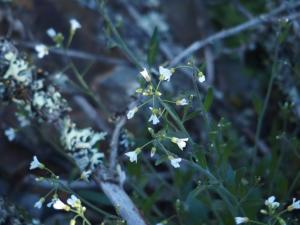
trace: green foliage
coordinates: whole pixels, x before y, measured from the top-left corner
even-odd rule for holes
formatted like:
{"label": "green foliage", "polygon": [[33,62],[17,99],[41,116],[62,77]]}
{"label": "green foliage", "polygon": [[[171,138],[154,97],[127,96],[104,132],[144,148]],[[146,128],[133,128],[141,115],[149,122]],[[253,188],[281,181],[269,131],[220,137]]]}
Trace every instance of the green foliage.
{"label": "green foliage", "polygon": [[155,28],[151,37],[149,45],[147,57],[147,61],[150,66],[154,65],[157,56],[159,44],[159,35],[158,30],[159,29]]}

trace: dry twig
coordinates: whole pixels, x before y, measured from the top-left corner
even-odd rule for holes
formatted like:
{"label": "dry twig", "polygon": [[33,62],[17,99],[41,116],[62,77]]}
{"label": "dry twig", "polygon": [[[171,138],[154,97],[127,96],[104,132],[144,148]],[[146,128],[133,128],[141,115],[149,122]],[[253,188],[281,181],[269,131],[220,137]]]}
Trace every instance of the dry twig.
{"label": "dry twig", "polygon": [[181,61],[189,56],[195,52],[210,44],[211,44],[216,41],[224,39],[231,36],[235,35],[244,31],[260,25],[271,20],[271,19],[288,10],[293,9],[294,9],[300,6],[300,2],[296,2],[298,3],[290,4],[284,4],[275,9],[270,12],[263,14],[237,26],[228,29],[217,33],[210,36],[203,40],[200,40],[193,43],[173,59],[169,65],[174,66],[181,62]]}

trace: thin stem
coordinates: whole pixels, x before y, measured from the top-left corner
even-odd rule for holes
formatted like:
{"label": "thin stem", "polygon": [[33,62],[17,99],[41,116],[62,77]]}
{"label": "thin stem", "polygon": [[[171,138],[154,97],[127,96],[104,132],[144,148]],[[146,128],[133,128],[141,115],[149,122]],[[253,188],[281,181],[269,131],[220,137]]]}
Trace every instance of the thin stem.
{"label": "thin stem", "polygon": [[300,176],[300,171],[299,171],[293,181],[289,188],[289,189],[286,196],[288,197],[291,196],[292,192],[295,188],[298,182],[299,182]]}
{"label": "thin stem", "polygon": [[158,97],[159,98],[157,98],[161,105],[163,106],[173,119],[177,125],[185,134],[189,139],[189,142],[193,144],[194,143],[185,127],[184,126],[178,115],[173,111],[170,108],[162,99]]}
{"label": "thin stem", "polygon": [[[218,187],[213,188],[227,204],[231,213],[233,217],[236,215],[236,211],[234,205],[233,207],[232,201],[238,207],[242,214],[245,214],[244,211],[240,205],[240,204],[236,198],[235,195],[231,194],[222,183],[222,182],[217,179],[207,168],[205,169],[195,163],[185,159],[182,159],[182,161],[186,163],[188,165],[196,169],[203,174],[213,182],[217,182],[215,183],[219,184]],[[165,148],[163,144],[158,140],[156,140],[156,142],[167,155],[170,155],[169,151]],[[173,155],[175,154],[173,153],[172,153]],[[230,198],[231,200],[231,201],[229,200]]]}
{"label": "thin stem", "polygon": [[95,95],[91,90],[89,87],[89,86],[85,81],[75,65],[73,64],[75,63],[71,62],[71,67],[74,73],[76,78],[84,90],[85,92],[98,106],[105,114],[108,118],[109,114],[109,112],[99,99],[95,97]]}
{"label": "thin stem", "polygon": [[249,223],[257,224],[262,225],[266,225],[266,224],[258,221],[250,220],[249,219]]}
{"label": "thin stem", "polygon": [[117,41],[117,43],[120,48],[125,54],[132,63],[140,69],[142,69],[143,68],[140,63],[136,56],[133,53],[128,47],[124,40],[122,38],[118,31],[115,27],[113,23],[107,13],[104,8],[104,3],[102,4],[101,5],[100,0],[97,0],[98,7],[99,11],[102,15],[105,21],[111,30],[115,37]]}
{"label": "thin stem", "polygon": [[70,28],[68,40],[67,42],[66,49],[69,49],[70,46],[72,41],[75,34],[75,31],[71,29]]}
{"label": "thin stem", "polygon": [[279,46],[278,40],[277,40],[275,48],[275,54],[272,69],[271,73],[272,71],[271,77],[269,81],[267,92],[264,102],[262,110],[259,116],[258,122],[256,130],[255,141],[254,151],[252,157],[252,172],[255,168],[255,160],[257,152],[257,145],[258,145],[264,118],[269,102],[270,97],[272,90],[274,81],[277,74],[277,62],[279,51]]}
{"label": "thin stem", "polygon": [[93,204],[83,198],[72,190],[72,189],[60,182],[58,182],[59,185],[63,191],[73,194],[76,194],[83,203],[91,208],[97,212],[107,217],[108,218],[114,219],[118,219],[120,218],[116,216],[106,212],[106,211],[103,210],[99,208]]}
{"label": "thin stem", "polygon": [[155,140],[156,139],[152,140],[143,145],[144,146],[142,146],[138,148],[142,149],[148,145],[154,142]]}

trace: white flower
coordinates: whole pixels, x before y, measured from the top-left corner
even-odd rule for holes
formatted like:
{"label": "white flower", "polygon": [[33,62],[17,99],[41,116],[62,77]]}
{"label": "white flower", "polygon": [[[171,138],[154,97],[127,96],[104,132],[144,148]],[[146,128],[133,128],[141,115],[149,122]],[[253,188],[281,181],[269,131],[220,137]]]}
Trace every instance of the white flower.
{"label": "white flower", "polygon": [[39,198],[39,202],[38,200],[34,205],[35,208],[41,209],[45,200],[46,199],[42,198],[40,200]]}
{"label": "white flower", "polygon": [[188,138],[180,138],[172,137],[171,140],[173,143],[177,144],[180,149],[182,150],[184,150],[182,149],[186,147],[186,143],[188,140]]}
{"label": "white flower", "polygon": [[249,218],[245,217],[235,217],[235,222],[236,224],[240,224],[249,222]]}
{"label": "white flower", "polygon": [[125,153],[125,155],[129,157],[130,162],[137,162],[137,156],[141,151],[141,149],[137,148],[136,150]]}
{"label": "white flower", "polygon": [[159,123],[160,121],[156,114],[152,114],[149,119],[148,121],[151,122],[152,120],[152,124],[155,125]]}
{"label": "white flower", "polygon": [[293,200],[292,204],[288,206],[288,211],[291,211],[295,209],[300,209],[300,200],[297,200],[296,202],[296,198],[293,198]]}
{"label": "white flower", "polygon": [[30,164],[30,170],[32,170],[38,168],[43,169],[44,167],[45,166],[41,163],[39,161],[36,156],[33,156],[33,159]]}
{"label": "white flower", "polygon": [[149,82],[151,81],[151,77],[148,72],[146,68],[144,68],[143,71],[140,72],[140,73],[148,83]]}
{"label": "white flower", "polygon": [[127,119],[132,119],[137,111],[139,110],[137,109],[139,108],[135,107],[134,108],[128,111],[127,115]]}
{"label": "white flower", "polygon": [[265,201],[265,205],[272,209],[275,209],[279,207],[280,203],[275,201],[276,197],[275,199],[275,196],[271,196],[266,200]]}
{"label": "white flower", "polygon": [[52,38],[54,38],[55,37],[57,33],[56,32],[53,28],[49,28],[46,33],[47,33],[48,36]]}
{"label": "white flower", "polygon": [[150,157],[152,158],[155,154],[157,149],[154,147],[152,147],[151,150]]}
{"label": "white flower", "polygon": [[199,82],[202,83],[205,81],[205,76],[202,76],[198,78]]}
{"label": "white flower", "polygon": [[188,100],[184,98],[180,100],[178,100],[176,101],[176,105],[181,106],[188,105]]}
{"label": "white flower", "polygon": [[152,120],[152,124],[155,125],[159,123],[160,121],[157,115],[158,111],[157,109],[150,107],[149,108],[152,112],[152,113],[148,121],[151,122]]}
{"label": "white flower", "polygon": [[160,81],[161,80],[170,81],[170,79],[173,73],[170,69],[164,68],[163,66],[159,66]]}
{"label": "white flower", "polygon": [[38,54],[38,58],[43,58],[44,56],[49,54],[49,50],[47,46],[43,44],[39,44],[35,46],[35,49]]}
{"label": "white flower", "polygon": [[76,31],[76,30],[81,28],[81,24],[75,19],[71,19],[70,21],[71,29],[73,32]]}
{"label": "white flower", "polygon": [[200,71],[198,74],[198,81],[201,83],[203,83],[206,79],[204,74]]}
{"label": "white flower", "polygon": [[13,128],[9,128],[5,130],[5,134],[9,141],[13,141],[15,139],[16,135],[15,130]]}
{"label": "white flower", "polygon": [[53,208],[57,210],[64,210],[69,211],[70,207],[68,206],[59,199],[56,199],[56,200],[53,205]]}
{"label": "white flower", "polygon": [[180,158],[174,158],[173,156],[169,156],[169,161],[170,159],[171,165],[175,168],[179,168],[180,166],[180,164],[179,163],[183,160]]}
{"label": "white flower", "polygon": [[53,197],[52,199],[47,205],[48,208],[51,208],[56,201],[57,199],[57,197]]}
{"label": "white flower", "polygon": [[81,202],[80,199],[78,199],[75,195],[71,195],[71,197],[67,199],[67,204],[68,204],[74,208],[79,208],[81,206]]}

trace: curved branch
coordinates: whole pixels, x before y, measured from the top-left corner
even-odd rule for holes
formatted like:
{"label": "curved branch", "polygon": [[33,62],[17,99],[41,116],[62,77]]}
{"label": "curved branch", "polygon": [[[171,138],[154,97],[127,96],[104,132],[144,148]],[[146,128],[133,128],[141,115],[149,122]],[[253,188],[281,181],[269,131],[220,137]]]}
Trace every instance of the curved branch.
{"label": "curved branch", "polygon": [[100,178],[103,177],[103,173],[105,176],[105,171],[99,169],[95,177],[94,175],[94,180],[97,184],[102,189],[105,194],[109,199],[115,208],[116,210],[120,215],[126,221],[128,225],[147,225],[147,224],[137,208],[125,191],[120,185],[110,180],[105,180]]}
{"label": "curved branch", "polygon": [[126,122],[126,116],[121,116],[123,117],[120,117],[117,123],[113,132],[110,144],[111,151],[110,154],[110,164],[109,166],[112,171],[116,166],[117,157],[119,141],[119,138],[121,130],[125,124]]}
{"label": "curved branch", "polygon": [[171,66],[175,66],[185,58],[197,51],[210,44],[211,44],[216,41],[219,40],[235,35],[245,30],[252,28],[268,21],[279,14],[284,12],[288,10],[296,8],[300,6],[300,2],[298,2],[290,5],[288,4],[284,4],[273,10],[272,11],[249,20],[246,22],[236,26],[212,35],[207,38],[203,40],[199,40],[193,43],[173,59],[170,64]]}

